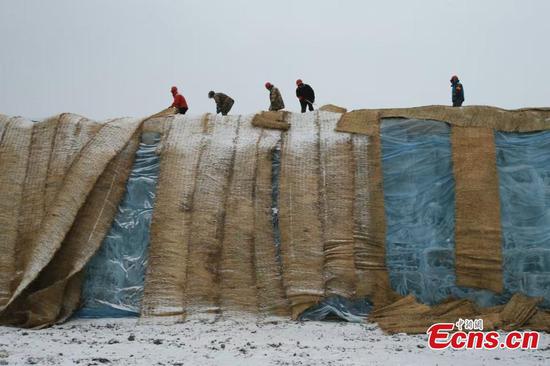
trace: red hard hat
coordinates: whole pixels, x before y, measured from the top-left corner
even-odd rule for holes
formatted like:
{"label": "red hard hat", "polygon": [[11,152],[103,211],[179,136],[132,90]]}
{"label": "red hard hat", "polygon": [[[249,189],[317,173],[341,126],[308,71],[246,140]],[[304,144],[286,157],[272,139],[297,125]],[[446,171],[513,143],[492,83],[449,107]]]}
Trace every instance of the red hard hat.
{"label": "red hard hat", "polygon": [[300,79],[297,79],[296,81],[296,85],[298,85],[298,86],[302,84],[304,82]]}
{"label": "red hard hat", "polygon": [[272,87],[272,84],[270,82],[266,82],[265,84],[265,88],[268,89]]}
{"label": "red hard hat", "polygon": [[171,88],[171,92],[174,93],[176,92],[176,94],[178,90],[176,86],[172,86]]}
{"label": "red hard hat", "polygon": [[451,78],[451,82],[459,79],[457,75],[453,75]]}

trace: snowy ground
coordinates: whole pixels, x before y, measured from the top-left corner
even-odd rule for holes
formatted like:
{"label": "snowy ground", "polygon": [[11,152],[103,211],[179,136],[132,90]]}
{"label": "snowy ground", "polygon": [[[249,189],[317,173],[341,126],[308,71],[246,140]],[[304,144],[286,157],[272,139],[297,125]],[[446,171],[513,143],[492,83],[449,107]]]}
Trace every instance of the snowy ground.
{"label": "snowy ground", "polygon": [[29,330],[0,327],[0,365],[245,365],[450,365],[454,364],[475,365],[550,365],[550,334],[543,334],[539,348],[535,351],[507,350],[485,351],[454,351],[436,352],[427,348],[426,335],[384,335],[374,324],[356,324],[337,322],[295,322],[284,319],[259,320],[242,316],[235,318],[213,322],[205,320],[192,320],[176,325],[152,325],[138,324],[137,319],[74,320],[62,325],[42,330]]}

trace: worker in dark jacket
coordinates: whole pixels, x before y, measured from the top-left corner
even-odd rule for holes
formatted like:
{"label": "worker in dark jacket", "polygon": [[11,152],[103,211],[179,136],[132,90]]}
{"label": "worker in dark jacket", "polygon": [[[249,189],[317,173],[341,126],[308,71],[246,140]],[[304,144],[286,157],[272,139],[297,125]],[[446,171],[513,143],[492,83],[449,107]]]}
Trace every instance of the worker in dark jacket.
{"label": "worker in dark jacket", "polygon": [[176,108],[178,114],[184,114],[188,111],[188,106],[185,98],[178,91],[177,87],[174,85],[171,89],[171,92],[173,96],[173,104],[170,106]]}
{"label": "worker in dark jacket", "polygon": [[463,86],[460,82],[458,76],[455,75],[450,79],[452,91],[452,99],[453,107],[461,107],[465,99],[464,96],[464,90]]}
{"label": "worker in dark jacket", "polygon": [[214,100],[216,104],[216,114],[220,113],[224,116],[226,116],[231,109],[234,103],[234,100],[230,97],[223,93],[217,93],[211,90],[208,94],[209,99],[214,99]]}
{"label": "worker in dark jacket", "polygon": [[308,107],[309,111],[314,111],[313,105],[315,98],[314,90],[307,84],[304,84],[302,80],[298,79],[296,82],[297,87],[296,91],[296,95],[300,102],[301,108],[301,112],[304,113],[306,112],[306,107]]}
{"label": "worker in dark jacket", "polygon": [[272,84],[270,82],[266,82],[265,85],[266,89],[269,90],[270,94],[270,104],[269,111],[277,111],[281,110],[285,108],[284,102],[281,94],[278,88],[277,88]]}

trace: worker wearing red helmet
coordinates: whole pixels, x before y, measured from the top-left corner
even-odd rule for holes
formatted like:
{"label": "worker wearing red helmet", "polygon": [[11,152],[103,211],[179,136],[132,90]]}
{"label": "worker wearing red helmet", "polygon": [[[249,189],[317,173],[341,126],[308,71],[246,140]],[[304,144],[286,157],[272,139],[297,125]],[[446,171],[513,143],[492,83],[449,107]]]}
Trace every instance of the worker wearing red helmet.
{"label": "worker wearing red helmet", "polygon": [[188,111],[188,106],[185,98],[178,91],[177,87],[174,85],[171,89],[171,92],[173,96],[173,104],[170,106],[176,108],[178,114],[184,114]]}
{"label": "worker wearing red helmet", "polygon": [[285,108],[284,102],[281,94],[278,88],[277,88],[272,84],[270,82],[266,82],[265,84],[265,88],[270,91],[270,105],[269,110],[272,111],[276,111],[281,110]]}
{"label": "worker wearing red helmet", "polygon": [[306,106],[310,111],[314,111],[313,104],[315,100],[315,95],[314,91],[308,84],[304,84],[302,80],[298,79],[296,82],[297,87],[296,91],[296,95],[300,102],[301,108],[301,112],[304,113],[306,112]]}
{"label": "worker wearing red helmet", "polygon": [[465,99],[464,96],[464,91],[463,86],[460,82],[459,77],[455,75],[450,79],[452,90],[452,99],[453,107],[461,107]]}

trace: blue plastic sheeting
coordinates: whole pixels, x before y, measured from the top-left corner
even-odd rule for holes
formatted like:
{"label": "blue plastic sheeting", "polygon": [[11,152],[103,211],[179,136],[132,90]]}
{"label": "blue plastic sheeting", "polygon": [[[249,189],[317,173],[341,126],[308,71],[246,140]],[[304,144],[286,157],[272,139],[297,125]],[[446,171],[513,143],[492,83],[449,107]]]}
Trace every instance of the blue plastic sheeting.
{"label": "blue plastic sheeting", "polygon": [[514,293],[520,292],[530,296],[540,296],[544,298],[543,307],[550,307],[550,131],[534,133],[515,133],[495,132],[495,138],[499,179],[503,248],[504,291],[499,295],[486,290],[457,287],[455,283],[454,264],[454,214],[455,204],[450,141],[450,127],[442,122],[399,119],[384,119],[381,130],[385,206],[387,225],[386,246],[387,254],[386,259],[392,287],[400,294],[413,294],[422,302],[430,304],[438,303],[448,297],[468,298],[485,307],[507,302]]}
{"label": "blue plastic sheeting", "polygon": [[155,197],[159,168],[159,158],[155,152],[160,138],[158,134],[154,134],[148,144],[141,142],[126,187],[126,191],[110,230],[98,251],[87,265],[85,279],[82,292],[82,300],[83,306],[76,316],[85,317],[114,317],[135,316],[139,315],[147,263],[149,239],[149,231]]}
{"label": "blue plastic sheeting", "polygon": [[307,309],[300,315],[299,320],[330,320],[332,319],[345,320],[349,322],[364,322],[368,314],[372,308],[372,304],[368,299],[364,298],[354,300],[350,300],[341,296],[333,296],[323,299],[317,304]]}
{"label": "blue plastic sheeting", "polygon": [[550,307],[550,131],[533,133],[515,133],[495,132],[495,138],[500,188],[504,270],[504,286],[508,297],[511,293],[520,292],[530,296],[544,296],[544,307]]}
{"label": "blue plastic sheeting", "polygon": [[425,303],[434,304],[450,296],[455,283],[454,264],[454,181],[452,167],[450,137],[450,127],[444,123],[424,120],[384,119],[381,129],[384,200],[387,225],[386,244],[386,260],[390,275],[391,286],[400,294],[412,294]]}
{"label": "blue plastic sheeting", "polygon": [[450,126],[439,121],[396,119],[383,119],[381,130],[383,178],[385,211],[387,224],[386,243],[386,260],[392,288],[402,295],[413,294],[421,302],[433,305],[449,297],[468,298],[483,306],[496,305],[497,300],[492,292],[484,290],[467,289],[456,286],[454,240],[455,183],[453,178],[450,136]]}

